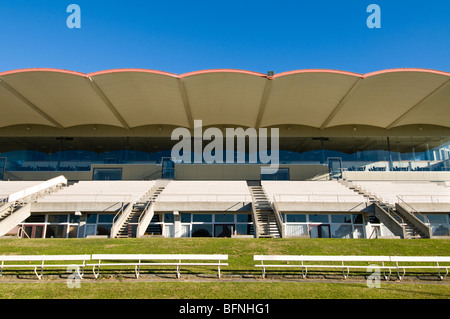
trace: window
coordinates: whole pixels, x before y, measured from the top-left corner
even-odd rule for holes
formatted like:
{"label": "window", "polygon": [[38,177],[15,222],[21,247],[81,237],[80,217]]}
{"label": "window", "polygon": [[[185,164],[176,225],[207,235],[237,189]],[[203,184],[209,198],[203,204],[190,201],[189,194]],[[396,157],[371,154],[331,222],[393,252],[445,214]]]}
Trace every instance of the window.
{"label": "window", "polygon": [[332,238],[353,238],[353,234],[352,225],[342,224],[341,225],[337,224],[332,224],[331,226]]}
{"label": "window", "polygon": [[314,223],[328,223],[328,215],[320,214],[310,214],[309,217],[309,222]]}
{"label": "window", "polygon": [[114,215],[112,214],[99,214],[98,217],[98,223],[106,223],[111,224],[113,223]]}
{"label": "window", "polygon": [[237,216],[237,222],[239,223],[243,223],[252,222],[252,218],[251,214],[239,214],[235,215]]}
{"label": "window", "polygon": [[334,223],[350,223],[352,222],[351,215],[340,215],[335,214],[331,215],[331,222]]}
{"label": "window", "polygon": [[212,224],[193,224],[192,227],[192,237],[212,237]]}
{"label": "window", "polygon": [[286,220],[287,222],[298,223],[305,223],[306,221],[306,215],[302,214],[286,214]]}
{"label": "window", "polygon": [[68,215],[48,215],[48,222],[51,223],[67,223],[68,221]]}
{"label": "window", "polygon": [[174,215],[171,213],[165,213],[164,216],[164,223],[174,223]]}
{"label": "window", "polygon": [[303,214],[285,213],[282,214],[284,226],[285,236],[298,237],[325,238],[364,238],[363,214]]}
{"label": "window", "polygon": [[47,224],[46,238],[66,238],[67,230],[67,225],[55,225],[49,224],[48,226]]}
{"label": "window", "polygon": [[234,221],[234,214],[215,214],[215,222],[218,223],[233,223]]}
{"label": "window", "polygon": [[189,213],[182,213],[181,216],[180,221],[181,219],[181,223],[190,223],[191,221],[191,214]]}
{"label": "window", "polygon": [[194,223],[197,222],[211,223],[212,221],[212,214],[193,214],[193,221]]}

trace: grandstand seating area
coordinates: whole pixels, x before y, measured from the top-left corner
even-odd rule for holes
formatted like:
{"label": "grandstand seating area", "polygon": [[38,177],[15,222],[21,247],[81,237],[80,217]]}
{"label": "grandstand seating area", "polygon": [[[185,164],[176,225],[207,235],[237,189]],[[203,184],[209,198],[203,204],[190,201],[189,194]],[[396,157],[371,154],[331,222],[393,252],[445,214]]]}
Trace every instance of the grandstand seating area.
{"label": "grandstand seating area", "polygon": [[[136,233],[135,228],[139,225],[143,230],[144,236],[147,228],[157,227],[159,233],[165,236],[175,236],[176,229],[184,229],[183,236],[189,236],[200,227],[207,228],[210,234],[222,232],[225,223],[230,234],[239,228],[239,235],[254,235],[249,226],[254,226],[256,230],[277,227],[280,236],[292,236],[292,228],[301,229],[302,236],[310,236],[310,226],[317,227],[317,223],[323,224],[320,229],[325,237],[329,234],[339,238],[344,232],[351,238],[369,237],[372,230],[370,223],[387,226],[388,221],[399,216],[395,204],[405,202],[413,214],[424,214],[433,231],[433,236],[447,236],[450,225],[450,182],[402,181],[261,181],[261,186],[252,186],[245,181],[190,181],[168,180],[140,181],[80,181],[67,186],[67,180],[62,176],[55,180],[24,182],[0,182],[0,205],[4,220],[16,210],[9,200],[25,190],[36,190],[19,197],[21,205],[27,205],[29,214],[23,218],[35,214],[41,217],[27,221],[16,221],[15,225],[35,227],[38,222],[45,237],[46,228],[66,223],[67,228],[61,230],[61,237],[68,236],[69,230],[80,228],[70,236],[81,237],[99,234],[94,230],[102,228],[103,235],[115,236],[117,228],[122,229],[126,237]],[[90,215],[89,222],[97,228],[85,231],[82,225]],[[384,205],[391,205],[383,211],[387,216],[380,215]],[[398,227],[402,227],[407,216],[403,218]],[[387,230],[385,236],[393,236]],[[377,202],[378,210],[372,202]],[[76,213],[79,218],[72,217]]]}
{"label": "grandstand seating area", "polygon": [[0,181],[0,201],[4,200],[2,199],[7,199],[9,195],[35,185],[42,183],[41,181]]}
{"label": "grandstand seating area", "polygon": [[350,189],[336,181],[262,181],[261,183],[270,201],[273,202],[274,198],[278,202],[354,202],[358,203],[366,201],[366,200],[363,196],[356,193]]}
{"label": "grandstand seating area", "polygon": [[57,192],[38,199],[38,203],[63,202],[137,202],[144,197],[154,184],[154,181],[81,181],[73,185],[64,188]]}
{"label": "grandstand seating area", "polygon": [[431,182],[415,182],[411,181],[407,182],[381,181],[354,181],[352,184],[362,190],[367,194],[373,195],[385,203],[393,205],[399,202],[399,198],[408,203],[450,203],[450,188]]}
{"label": "grandstand seating area", "polygon": [[157,200],[161,202],[251,202],[251,194],[245,181],[171,181],[165,188]]}

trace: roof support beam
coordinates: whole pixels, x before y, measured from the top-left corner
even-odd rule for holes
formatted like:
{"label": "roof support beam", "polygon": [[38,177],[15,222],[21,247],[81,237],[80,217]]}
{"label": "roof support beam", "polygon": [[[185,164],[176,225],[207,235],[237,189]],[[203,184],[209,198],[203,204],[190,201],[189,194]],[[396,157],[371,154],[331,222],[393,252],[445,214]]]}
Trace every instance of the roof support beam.
{"label": "roof support beam", "polygon": [[339,102],[328,117],[323,123],[320,128],[321,129],[325,129],[332,120],[345,104],[346,102],[350,97],[353,93],[359,86],[362,82],[363,78],[361,77],[355,82],[349,90]]}
{"label": "roof support beam", "polygon": [[130,129],[130,127],[123,117],[121,115],[117,110],[110,100],[107,97],[100,88],[94,81],[91,77],[87,77],[88,82],[93,89],[106,105],[114,115],[120,122],[124,128],[129,129]]}
{"label": "roof support beam", "polygon": [[2,79],[0,79],[0,84],[12,94],[15,96],[19,99],[29,107],[38,113],[43,117],[50,122],[55,126],[59,128],[64,128],[63,126],[49,115],[42,110],[40,108],[30,101],[20,93],[17,91]]}
{"label": "roof support beam", "polygon": [[255,128],[259,130],[261,123],[263,117],[267,102],[268,98],[270,94],[272,83],[272,78],[268,77],[266,81],[265,87],[263,93],[259,109],[255,125]]}
{"label": "roof support beam", "polygon": [[182,78],[179,78],[178,82],[179,90],[181,95],[185,110],[189,125],[190,130],[194,129],[194,122],[190,105],[187,95],[185,86]]}
{"label": "roof support beam", "polygon": [[393,127],[403,119],[412,111],[418,108],[419,107],[424,103],[432,96],[441,90],[449,84],[450,84],[450,78],[443,83],[426,96],[414,105],[401,115],[394,121],[386,127],[386,129],[390,129]]}

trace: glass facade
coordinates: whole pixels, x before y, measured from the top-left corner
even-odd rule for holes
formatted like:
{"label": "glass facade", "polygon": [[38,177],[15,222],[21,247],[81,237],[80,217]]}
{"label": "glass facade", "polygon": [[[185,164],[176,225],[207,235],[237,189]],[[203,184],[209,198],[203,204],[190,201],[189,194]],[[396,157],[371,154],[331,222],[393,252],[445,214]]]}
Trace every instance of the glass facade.
{"label": "glass facade", "polygon": [[293,237],[327,238],[365,238],[364,223],[362,214],[316,214],[310,213],[306,214],[290,213],[284,213],[282,215],[284,226],[286,236]]}
{"label": "glass facade", "polygon": [[[450,138],[446,136],[413,136],[409,137],[391,136],[370,137],[280,137],[280,143],[279,160],[280,164],[327,164],[329,158],[339,158],[342,162],[342,169],[353,171],[450,171]],[[161,163],[163,158],[171,157],[171,150],[174,143],[168,138],[122,137],[44,137],[20,138],[0,137],[0,155],[1,160],[0,172],[4,169],[8,171],[89,171],[92,164],[148,164]],[[249,154],[245,154],[246,163],[249,163]],[[226,164],[226,152],[223,151]]]}
{"label": "glass facade", "polygon": [[[174,213],[159,213],[154,215],[152,220],[146,231],[146,235],[161,235],[165,237],[230,237],[234,235],[253,235],[253,226],[251,214],[245,213],[181,213],[179,218],[175,218]],[[174,225],[178,223],[177,227]]]}
{"label": "glass facade", "polygon": [[73,214],[52,214],[32,215],[19,225],[22,227],[21,237],[28,238],[83,238],[94,235],[100,235],[109,236],[113,222],[114,214],[108,214],[104,213],[100,214],[92,213],[88,213],[81,216]]}

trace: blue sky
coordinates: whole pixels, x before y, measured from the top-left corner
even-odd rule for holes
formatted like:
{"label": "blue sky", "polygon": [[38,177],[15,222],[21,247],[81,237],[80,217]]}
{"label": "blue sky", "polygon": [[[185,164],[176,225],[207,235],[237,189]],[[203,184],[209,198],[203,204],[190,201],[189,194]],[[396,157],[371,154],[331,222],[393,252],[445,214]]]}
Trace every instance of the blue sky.
{"label": "blue sky", "polygon": [[[390,68],[414,67],[435,69],[450,72],[450,0],[368,0],[272,1],[200,0],[118,1],[74,0],[27,0],[13,1],[3,0],[0,4],[0,71],[24,68],[46,67],[67,69],[86,73],[117,68],[143,68],[160,70],[179,74],[198,70],[220,68],[242,69],[265,73],[270,70],[278,72],[309,68],[336,69],[360,73],[365,73]],[[369,29],[366,24],[368,4],[377,3],[381,9],[381,29]],[[81,29],[69,29],[65,23],[69,15],[66,11],[67,6],[73,3],[81,7]]]}

